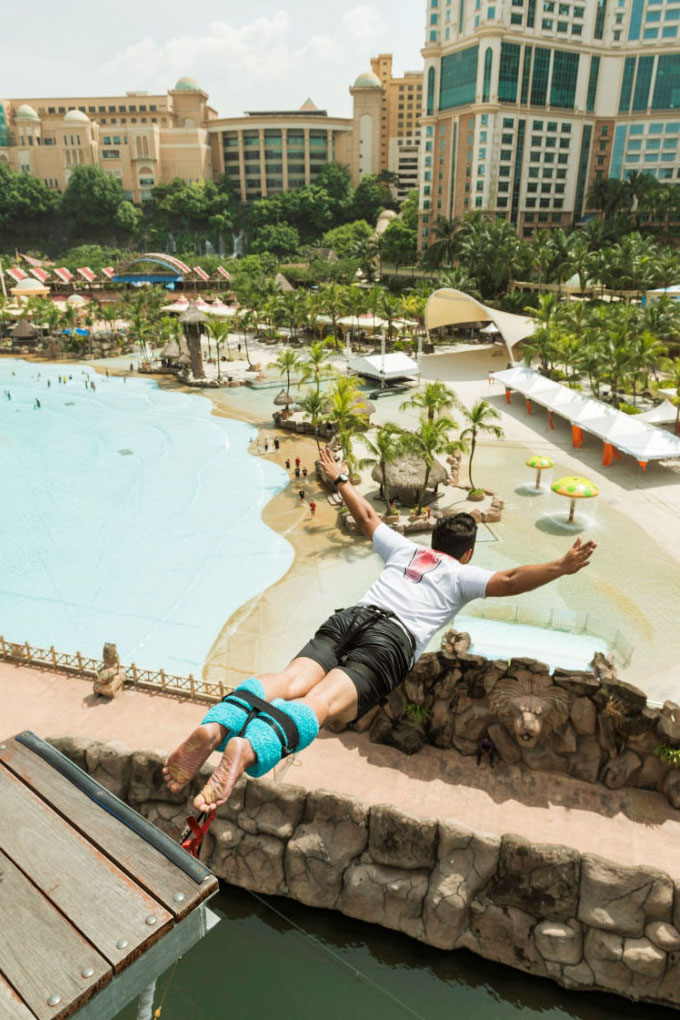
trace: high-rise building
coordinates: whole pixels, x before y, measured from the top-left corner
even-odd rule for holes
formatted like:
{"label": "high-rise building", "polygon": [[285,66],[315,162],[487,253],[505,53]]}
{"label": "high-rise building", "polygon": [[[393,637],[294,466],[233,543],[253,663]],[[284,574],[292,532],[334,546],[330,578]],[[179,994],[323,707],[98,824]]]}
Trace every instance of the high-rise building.
{"label": "high-rise building", "polygon": [[392,54],[380,54],[371,60],[371,71],[361,74],[350,89],[353,99],[353,113],[355,141],[352,168],[352,179],[356,184],[364,174],[376,174],[386,170],[395,173],[397,180],[395,187],[396,197],[401,200],[414,188],[418,187],[418,177],[423,75],[421,71],[406,71],[402,78],[392,75]]}
{"label": "high-rise building", "polygon": [[540,228],[564,226],[585,216],[587,191],[598,177],[625,178],[635,171],[645,171],[663,182],[680,180],[680,0],[445,0],[427,0],[424,82],[420,239],[423,249],[431,242],[438,217],[449,219],[480,209],[511,220],[522,237],[530,237]]}

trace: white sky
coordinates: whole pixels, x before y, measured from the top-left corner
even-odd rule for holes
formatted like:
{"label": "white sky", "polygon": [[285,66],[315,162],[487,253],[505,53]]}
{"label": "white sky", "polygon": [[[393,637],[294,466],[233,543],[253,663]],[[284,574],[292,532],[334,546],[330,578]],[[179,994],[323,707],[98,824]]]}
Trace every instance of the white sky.
{"label": "white sky", "polygon": [[296,109],[309,97],[333,116],[351,116],[351,98],[348,89],[359,73],[370,68],[370,57],[382,52],[394,54],[393,70],[398,75],[423,67],[420,52],[425,36],[425,0],[371,0],[367,3],[335,0],[258,0],[254,5],[234,0],[117,0],[84,5],[81,0],[38,0],[31,4],[4,4],[0,37],[0,97],[25,97],[121,95],[130,90],[166,91],[182,74],[195,77],[221,116],[236,116],[249,109]]}

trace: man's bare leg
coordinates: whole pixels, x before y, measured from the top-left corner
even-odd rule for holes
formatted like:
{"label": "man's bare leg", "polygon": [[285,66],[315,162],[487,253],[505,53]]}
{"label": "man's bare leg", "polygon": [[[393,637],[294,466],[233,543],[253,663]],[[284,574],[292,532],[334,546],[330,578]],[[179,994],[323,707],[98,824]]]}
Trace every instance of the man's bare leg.
{"label": "man's bare leg", "polygon": [[[216,722],[199,725],[192,733],[169,757],[163,769],[163,776],[168,787],[172,793],[177,793],[193,778],[210,755],[226,735],[226,730]],[[267,701],[277,697],[287,700],[300,699],[325,677],[325,669],[312,659],[297,657],[279,674],[264,674],[260,678],[265,690]],[[248,762],[246,768],[253,762]]]}
{"label": "man's bare leg", "polygon": [[[215,809],[227,801],[237,780],[257,759],[247,738],[236,737],[228,742],[221,761],[204,787],[194,800],[194,807],[199,811],[207,812]],[[341,669],[337,668],[330,671],[301,701],[313,710],[321,727],[330,718],[346,722],[355,718],[357,710],[357,691],[349,676]]]}

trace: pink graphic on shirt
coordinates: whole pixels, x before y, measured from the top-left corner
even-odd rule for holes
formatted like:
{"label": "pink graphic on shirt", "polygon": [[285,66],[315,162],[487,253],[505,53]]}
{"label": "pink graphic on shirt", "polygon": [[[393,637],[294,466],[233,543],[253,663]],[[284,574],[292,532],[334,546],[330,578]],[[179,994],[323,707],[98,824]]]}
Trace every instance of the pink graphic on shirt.
{"label": "pink graphic on shirt", "polygon": [[434,570],[441,561],[441,557],[431,549],[423,548],[419,548],[414,554],[409,565],[403,573],[406,578],[414,583],[419,583],[424,575]]}

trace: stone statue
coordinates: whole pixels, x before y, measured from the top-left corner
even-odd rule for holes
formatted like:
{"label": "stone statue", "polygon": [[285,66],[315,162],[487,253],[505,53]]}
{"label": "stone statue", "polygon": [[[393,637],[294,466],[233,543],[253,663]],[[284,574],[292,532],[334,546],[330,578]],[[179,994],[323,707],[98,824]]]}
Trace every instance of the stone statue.
{"label": "stone statue", "polygon": [[125,670],[121,667],[116,645],[112,643],[104,643],[102,656],[103,662],[103,668],[99,670],[93,686],[93,692],[97,695],[113,699],[124,686],[126,678]]}
{"label": "stone statue", "polygon": [[569,700],[565,690],[554,685],[548,674],[535,674],[530,677],[518,679],[506,677],[499,681],[489,697],[491,708],[502,724],[521,747],[534,747],[540,744],[553,732],[564,724],[568,718]]}

